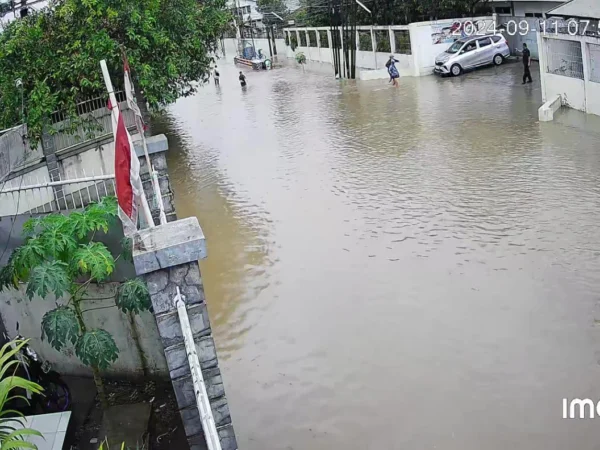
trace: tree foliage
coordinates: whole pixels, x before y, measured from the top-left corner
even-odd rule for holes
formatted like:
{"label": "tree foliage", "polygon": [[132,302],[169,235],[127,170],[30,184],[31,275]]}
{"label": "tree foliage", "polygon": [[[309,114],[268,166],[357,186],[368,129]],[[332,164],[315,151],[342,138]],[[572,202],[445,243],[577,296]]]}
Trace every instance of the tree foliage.
{"label": "tree foliage", "polygon": [[[101,202],[88,205],[82,212],[75,212],[67,216],[56,214],[31,219],[23,226],[25,243],[13,252],[7,264],[0,272],[0,290],[16,288],[19,282],[27,283],[26,292],[30,300],[37,296],[46,298],[52,295],[55,300],[64,299],[59,306],[45,314],[42,320],[42,335],[58,351],[74,345],[76,355],[96,372],[106,368],[118,358],[119,351],[110,333],[101,329],[89,330],[86,326],[82,304],[92,298],[88,296],[88,285],[106,281],[114,271],[116,261],[122,254],[115,257],[103,243],[94,240],[98,232],[106,232],[115,223],[117,204],[114,197],[105,197]],[[144,282],[138,279],[123,282],[116,291],[115,305],[124,312],[138,313],[149,309],[151,305],[149,293]],[[123,247],[130,253],[131,241],[124,240]]]}
{"label": "tree foliage", "polygon": [[[44,126],[50,126],[48,119],[55,110],[64,110],[69,118],[76,118],[76,103],[86,97],[104,95],[105,89],[99,65],[100,59],[106,59],[114,83],[119,87],[123,72],[121,58],[123,49],[127,54],[135,84],[152,107],[158,107],[175,101],[178,97],[193,94],[199,81],[207,78],[212,52],[229,20],[229,14],[225,9],[225,0],[86,0],[54,0],[49,7],[8,24],[0,35],[0,129],[9,127],[21,122],[22,116],[28,125],[28,133],[35,139],[40,137]],[[22,80],[22,88],[16,85],[16,79]]]}
{"label": "tree foliage", "polygon": [[[401,25],[421,21],[438,20],[471,16],[488,12],[489,0],[375,0],[367,4],[372,13],[370,14],[361,8],[357,9],[357,25]],[[295,26],[330,26],[329,12],[322,0],[301,0],[301,7],[292,13],[289,19],[295,19]]]}

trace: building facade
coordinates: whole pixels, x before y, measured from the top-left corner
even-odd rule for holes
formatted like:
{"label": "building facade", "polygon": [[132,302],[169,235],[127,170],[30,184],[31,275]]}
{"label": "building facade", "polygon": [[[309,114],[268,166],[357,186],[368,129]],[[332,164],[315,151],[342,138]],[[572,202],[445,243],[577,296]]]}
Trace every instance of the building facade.
{"label": "building facade", "polygon": [[540,18],[544,17],[545,13],[559,6],[564,3],[564,1],[550,0],[515,0],[511,1],[497,0],[491,0],[490,4],[493,8],[493,12],[500,16],[511,17],[523,17]]}
{"label": "building facade", "polygon": [[573,0],[548,12],[545,29],[538,34],[538,46],[540,50],[540,72],[543,100],[548,103],[559,97],[562,105],[600,116],[600,0]]}

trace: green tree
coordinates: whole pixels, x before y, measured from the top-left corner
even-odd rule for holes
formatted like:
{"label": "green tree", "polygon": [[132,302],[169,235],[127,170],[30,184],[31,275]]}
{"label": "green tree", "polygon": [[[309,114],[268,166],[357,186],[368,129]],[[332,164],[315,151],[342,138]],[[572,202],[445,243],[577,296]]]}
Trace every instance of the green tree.
{"label": "green tree", "polygon": [[24,440],[29,436],[43,436],[39,432],[25,427],[21,419],[23,415],[17,411],[8,408],[8,404],[11,399],[14,398],[13,391],[17,389],[26,390],[33,394],[41,394],[42,390],[41,386],[26,379],[14,375],[14,371],[19,363],[14,357],[20,350],[27,341],[15,341],[5,344],[0,350],[0,447],[2,450],[37,449],[36,445]]}
{"label": "green tree", "polygon": [[[153,109],[173,102],[179,97],[194,94],[198,83],[207,77],[214,50],[229,21],[229,14],[225,9],[225,0],[64,0],[55,0],[52,6],[10,23],[0,35],[0,129],[15,125],[24,117],[31,138],[39,139],[51,113],[57,110],[65,110],[70,117],[76,117],[75,103],[83,98],[106,94],[99,64],[100,60],[105,59],[117,88],[123,77],[121,57],[124,50],[127,55],[138,91]],[[16,79],[22,80],[22,88],[16,85]]]}
{"label": "green tree", "polygon": [[[130,242],[124,241],[122,252],[114,256],[104,244],[94,240],[98,232],[106,232],[117,223],[117,205],[115,197],[105,197],[100,202],[89,205],[81,212],[74,212],[69,215],[53,214],[28,220],[24,225],[25,243],[13,252],[6,266],[0,270],[0,290],[18,287],[19,282],[27,283],[26,294],[30,300],[37,296],[45,298],[51,295],[57,299],[64,298],[63,302],[57,303],[57,307],[45,314],[42,320],[42,335],[58,351],[73,347],[78,358],[92,369],[96,386],[102,403],[107,405],[100,370],[105,369],[118,358],[119,351],[111,334],[103,329],[93,329],[86,325],[85,315],[93,310],[84,310],[84,302],[95,299],[88,294],[89,284],[106,282],[113,273],[117,259],[130,255]],[[116,291],[115,301],[120,311],[136,313],[149,309],[151,305],[149,293],[144,282],[136,278],[122,283]]]}

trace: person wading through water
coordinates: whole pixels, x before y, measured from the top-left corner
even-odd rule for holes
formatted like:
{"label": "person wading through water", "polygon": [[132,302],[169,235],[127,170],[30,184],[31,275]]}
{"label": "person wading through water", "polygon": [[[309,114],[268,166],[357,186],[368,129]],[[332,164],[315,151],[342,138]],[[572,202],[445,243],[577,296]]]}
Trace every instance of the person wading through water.
{"label": "person wading through water", "polygon": [[393,84],[394,87],[398,87],[398,83],[397,80],[399,77],[399,73],[396,67],[395,68],[395,63],[399,63],[399,61],[395,59],[394,55],[390,55],[390,57],[386,64],[386,67],[390,76],[390,80]]}
{"label": "person wading through water", "polygon": [[532,79],[530,70],[531,60],[531,55],[526,43],[523,43],[523,52],[522,50],[523,58],[524,72],[522,85],[523,84],[530,83],[532,83]]}

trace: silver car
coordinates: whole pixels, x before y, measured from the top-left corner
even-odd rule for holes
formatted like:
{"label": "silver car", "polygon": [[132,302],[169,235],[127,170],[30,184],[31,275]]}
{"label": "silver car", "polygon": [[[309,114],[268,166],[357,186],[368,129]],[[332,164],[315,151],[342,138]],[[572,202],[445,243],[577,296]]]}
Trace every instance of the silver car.
{"label": "silver car", "polygon": [[506,40],[501,34],[493,34],[491,35],[481,35],[473,36],[455,41],[445,52],[437,56],[435,60],[435,64],[434,73],[445,75],[450,74],[454,76],[460,75],[464,70],[491,64],[500,65],[503,63],[504,59],[510,56],[510,50]]}

